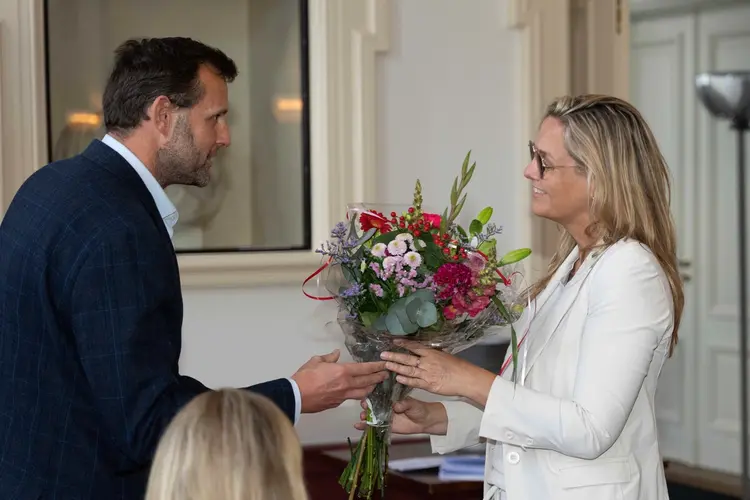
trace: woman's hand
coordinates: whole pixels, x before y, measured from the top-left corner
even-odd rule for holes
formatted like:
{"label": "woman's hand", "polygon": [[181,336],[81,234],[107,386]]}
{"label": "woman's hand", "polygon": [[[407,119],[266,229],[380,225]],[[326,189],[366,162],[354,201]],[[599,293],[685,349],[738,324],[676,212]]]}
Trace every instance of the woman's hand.
{"label": "woman's hand", "polygon": [[418,343],[406,341],[397,341],[396,345],[402,346],[414,354],[387,352],[382,353],[381,358],[387,361],[385,368],[399,375],[395,378],[398,382],[408,386],[425,390],[432,393],[447,396],[457,396],[469,398],[478,404],[484,406],[496,375],[480,367],[462,359],[435,349],[425,347]]}
{"label": "woman's hand", "polygon": [[[447,431],[448,420],[447,413],[443,404],[438,402],[432,403],[421,401],[411,398],[407,398],[402,401],[396,402],[393,406],[394,413],[391,431],[396,434],[420,434],[445,435]],[[360,415],[361,421],[355,424],[355,428],[362,430],[366,429],[367,412],[363,411]],[[363,409],[367,410],[366,402],[362,401],[361,405]]]}

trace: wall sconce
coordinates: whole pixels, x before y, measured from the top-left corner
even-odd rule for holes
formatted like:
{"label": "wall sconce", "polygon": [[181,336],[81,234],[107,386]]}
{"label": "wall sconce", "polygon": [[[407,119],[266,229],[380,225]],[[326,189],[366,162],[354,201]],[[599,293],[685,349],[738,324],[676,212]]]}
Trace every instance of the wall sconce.
{"label": "wall sconce", "polygon": [[273,112],[276,119],[279,123],[299,123],[301,120],[301,115],[304,105],[302,99],[298,97],[278,97],[274,99]]}
{"label": "wall sconce", "polygon": [[53,157],[54,161],[71,157],[83,151],[93,139],[100,138],[103,134],[102,126],[103,122],[103,117],[99,114],[88,112],[72,112],[67,115],[65,127],[62,130],[54,146]]}

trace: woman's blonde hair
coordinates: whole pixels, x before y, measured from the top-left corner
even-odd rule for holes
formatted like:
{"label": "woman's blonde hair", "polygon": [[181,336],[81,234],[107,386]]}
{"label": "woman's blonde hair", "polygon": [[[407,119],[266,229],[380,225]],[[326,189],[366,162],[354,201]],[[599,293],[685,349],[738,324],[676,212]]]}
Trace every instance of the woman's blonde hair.
{"label": "woman's blonde hair", "polygon": [[[608,246],[624,238],[634,239],[646,245],[653,253],[664,270],[670,285],[674,308],[674,325],[670,348],[670,356],[678,339],[678,330],[684,304],[683,284],[678,271],[676,248],[676,231],[670,207],[670,176],[668,166],[648,125],[637,109],[621,99],[602,95],[583,95],[559,97],[548,106],[544,119],[551,117],[558,119],[564,127],[564,141],[567,152],[588,177],[591,195],[590,210],[592,222],[586,232]],[[530,295],[533,299],[545,288],[557,270],[576,245],[571,235],[564,230],[558,247],[544,276],[530,288]]]}
{"label": "woman's blonde hair", "polygon": [[188,403],[175,417],[160,440],[149,478],[146,500],[307,500],[302,469],[302,455],[300,443],[289,419],[266,397],[239,389],[222,389],[201,394]]}

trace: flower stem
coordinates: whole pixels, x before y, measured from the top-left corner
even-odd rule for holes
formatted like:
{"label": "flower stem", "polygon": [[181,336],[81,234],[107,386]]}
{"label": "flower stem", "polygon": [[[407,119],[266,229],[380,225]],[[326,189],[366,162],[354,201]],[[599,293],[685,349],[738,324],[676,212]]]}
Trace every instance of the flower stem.
{"label": "flower stem", "polygon": [[353,500],[357,490],[357,486],[361,464],[365,449],[367,445],[369,435],[370,435],[369,429],[365,432],[361,443],[359,447],[359,452],[356,467],[354,473],[353,484],[349,496],[349,500]]}

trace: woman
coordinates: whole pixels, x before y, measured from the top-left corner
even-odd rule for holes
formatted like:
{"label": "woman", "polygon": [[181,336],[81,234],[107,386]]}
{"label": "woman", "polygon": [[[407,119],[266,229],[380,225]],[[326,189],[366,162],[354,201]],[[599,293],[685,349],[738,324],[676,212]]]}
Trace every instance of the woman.
{"label": "woman", "polygon": [[289,420],[276,405],[264,396],[239,389],[224,389],[204,393],[194,399],[181,410],[170,424],[160,441],[151,470],[146,500],[307,500],[302,469],[302,456],[300,443]]}
{"label": "woman", "polygon": [[662,366],[675,344],[684,298],[676,263],[676,233],[670,211],[669,171],[652,133],[637,109],[614,97],[588,95],[558,99],[549,106],[534,143],[530,143],[531,160],[524,172],[533,190],[533,213],[558,223],[565,231],[546,275],[530,289],[531,306],[525,316],[517,382],[510,381],[511,368],[499,376],[448,354],[405,343],[411,354],[384,353],[388,369],[397,373],[400,382],[441,395],[464,397],[468,402],[425,403],[410,398],[395,406],[394,433],[430,433],[434,452],[445,453],[487,440],[485,499],[522,500],[657,500],[669,498],[658,445],[653,398]]}

